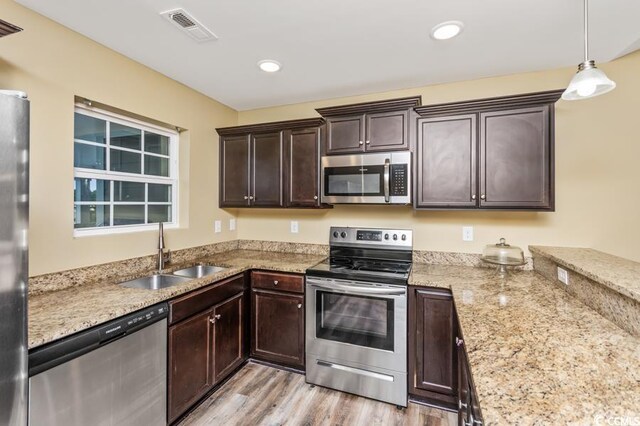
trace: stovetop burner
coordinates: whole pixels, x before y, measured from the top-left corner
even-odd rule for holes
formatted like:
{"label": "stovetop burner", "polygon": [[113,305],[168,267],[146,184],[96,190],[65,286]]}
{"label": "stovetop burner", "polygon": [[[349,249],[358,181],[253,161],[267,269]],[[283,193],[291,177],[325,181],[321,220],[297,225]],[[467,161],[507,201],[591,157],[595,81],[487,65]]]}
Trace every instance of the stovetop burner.
{"label": "stovetop burner", "polygon": [[411,265],[410,263],[371,259],[363,259],[343,257],[330,257],[328,261],[331,269],[336,269],[349,270],[369,273],[382,272],[398,274],[406,274],[410,271]]}
{"label": "stovetop burner", "polygon": [[397,230],[366,228],[346,228],[332,227],[330,233],[330,256],[322,262],[308,269],[306,274],[311,276],[384,283],[407,285],[412,263],[412,232],[408,230]]}

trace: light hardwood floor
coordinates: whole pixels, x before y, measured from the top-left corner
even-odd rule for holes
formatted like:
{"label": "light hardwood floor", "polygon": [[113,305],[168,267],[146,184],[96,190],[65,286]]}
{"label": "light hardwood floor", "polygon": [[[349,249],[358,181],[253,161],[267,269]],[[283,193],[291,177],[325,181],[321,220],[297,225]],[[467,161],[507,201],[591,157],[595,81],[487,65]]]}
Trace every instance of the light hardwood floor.
{"label": "light hardwood floor", "polygon": [[342,425],[346,426],[359,425],[410,425],[455,426],[457,422],[457,414],[410,403],[408,408],[400,410],[392,405],[320,387],[313,387],[305,383],[304,376],[255,363],[249,363],[224,385],[181,422],[179,426],[230,425]]}

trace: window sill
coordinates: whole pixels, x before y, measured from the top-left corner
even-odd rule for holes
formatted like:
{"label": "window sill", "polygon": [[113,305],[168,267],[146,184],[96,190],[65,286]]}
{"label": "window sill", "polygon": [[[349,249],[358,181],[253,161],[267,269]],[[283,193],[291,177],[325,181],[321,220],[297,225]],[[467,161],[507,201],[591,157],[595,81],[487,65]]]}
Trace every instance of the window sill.
{"label": "window sill", "polygon": [[[157,223],[152,224],[140,225],[134,225],[115,227],[88,228],[80,229],[74,229],[73,234],[73,238],[81,238],[95,236],[107,236],[117,234],[123,234],[145,232],[157,232],[159,227]],[[165,222],[164,229],[166,230],[179,228],[179,225],[175,223],[167,224]]]}

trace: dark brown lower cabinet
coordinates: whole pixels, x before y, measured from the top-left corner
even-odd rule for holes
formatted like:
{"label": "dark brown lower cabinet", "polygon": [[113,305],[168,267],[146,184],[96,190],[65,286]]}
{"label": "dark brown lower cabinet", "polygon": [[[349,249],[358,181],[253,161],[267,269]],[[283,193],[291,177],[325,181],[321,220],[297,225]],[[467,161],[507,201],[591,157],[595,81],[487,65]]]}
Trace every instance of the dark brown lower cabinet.
{"label": "dark brown lower cabinet", "polygon": [[251,357],[300,369],[304,369],[304,295],[291,292],[276,291],[265,289],[265,281],[266,277],[277,283],[275,287],[283,283],[289,283],[289,289],[299,291],[291,286],[291,277],[300,282],[299,292],[303,291],[303,277],[285,274],[279,275],[254,272],[252,279],[252,319]]}
{"label": "dark brown lower cabinet", "polygon": [[409,301],[409,393],[413,398],[448,408],[456,407],[457,385],[457,358],[455,342],[456,330],[455,312],[451,293],[447,290],[424,287],[410,287]]}
{"label": "dark brown lower cabinet", "polygon": [[173,421],[201,397],[206,394],[213,384],[212,338],[211,310],[196,315],[169,328],[168,340],[169,350],[169,370],[168,374],[169,388],[168,392],[169,422]]}
{"label": "dark brown lower cabinet", "polygon": [[[168,419],[170,424],[176,420],[218,383],[223,380],[247,359],[247,353],[244,332],[245,328],[246,304],[243,275],[239,275],[188,294],[170,302],[170,314],[171,322],[168,333]],[[235,294],[228,294],[235,289]]]}
{"label": "dark brown lower cabinet", "polygon": [[456,340],[458,364],[458,426],[481,426],[483,422],[476,392],[473,383],[469,364],[464,342],[463,337],[457,337]]}
{"label": "dark brown lower cabinet", "polygon": [[244,309],[244,293],[240,293],[232,298],[216,306],[213,311],[213,317],[214,321],[213,336],[214,383],[221,381],[244,361],[243,354],[243,339],[244,329],[243,325]]}

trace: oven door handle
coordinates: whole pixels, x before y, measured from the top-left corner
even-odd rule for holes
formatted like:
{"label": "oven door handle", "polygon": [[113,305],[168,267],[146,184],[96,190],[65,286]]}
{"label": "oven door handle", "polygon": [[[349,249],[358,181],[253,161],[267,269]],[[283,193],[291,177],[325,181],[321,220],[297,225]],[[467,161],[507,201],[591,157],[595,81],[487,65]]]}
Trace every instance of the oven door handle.
{"label": "oven door handle", "polygon": [[333,283],[330,285],[322,285],[314,283],[308,283],[311,287],[323,290],[346,293],[348,292],[353,294],[357,293],[363,295],[393,296],[398,295],[406,295],[406,289],[402,288],[397,289],[391,288],[366,287],[346,285],[345,284]]}
{"label": "oven door handle", "polygon": [[385,202],[388,203],[390,202],[390,159],[386,158],[388,159],[385,159],[384,168],[384,194]]}

